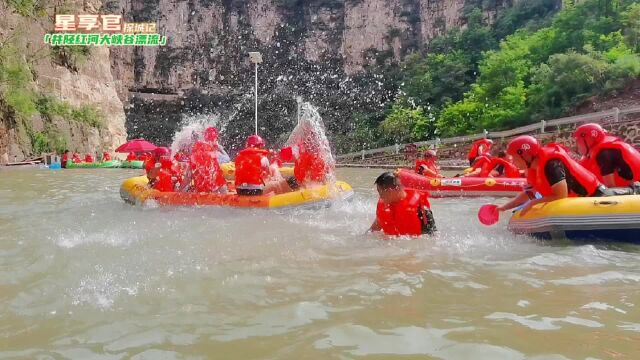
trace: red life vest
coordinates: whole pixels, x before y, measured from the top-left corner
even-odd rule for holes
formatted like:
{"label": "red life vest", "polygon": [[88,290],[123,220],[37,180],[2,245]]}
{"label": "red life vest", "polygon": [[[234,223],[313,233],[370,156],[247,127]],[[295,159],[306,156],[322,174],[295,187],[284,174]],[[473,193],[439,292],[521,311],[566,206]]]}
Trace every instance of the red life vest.
{"label": "red life vest", "polygon": [[102,160],[105,161],[110,161],[111,159],[111,157],[109,153],[105,152],[103,154]]}
{"label": "red life vest", "polygon": [[491,158],[485,155],[481,155],[476,158],[474,164],[473,162],[472,170],[476,170],[480,168],[482,168],[489,165],[491,161]]}
{"label": "red life vest", "polygon": [[432,161],[424,159],[420,159],[416,160],[415,168],[415,172],[419,174],[423,174],[423,169],[422,171],[421,167],[424,166],[429,170],[436,174],[440,173],[439,172],[436,165],[434,161]]}
{"label": "red life vest", "polygon": [[85,162],[89,163],[93,163],[94,161],[94,159],[92,155],[88,154],[85,157]]}
{"label": "red life vest", "polygon": [[65,168],[68,161],[68,154],[66,153],[64,153],[61,159],[61,167]]}
{"label": "red life vest", "polygon": [[157,181],[155,182],[154,187],[157,190],[163,192],[174,192],[174,187],[172,179],[172,174],[170,169],[161,168],[158,173]]}
{"label": "red life vest", "polygon": [[[548,145],[540,149],[537,165],[535,169],[529,168],[527,171],[527,178],[529,185],[533,186],[535,190],[544,196],[552,196],[553,192],[548,180],[545,175],[545,167],[548,161],[556,159],[561,161],[567,170],[571,175],[586,191],[588,195],[593,194],[597,189],[600,183],[595,175],[571,158],[567,152],[561,147],[552,145]],[[569,187],[569,197],[578,197]]]}
{"label": "red life vest", "polygon": [[144,161],[144,168],[147,174],[148,175],[150,171],[154,168],[156,163],[155,158],[149,158]]}
{"label": "red life vest", "polygon": [[130,152],[127,156],[126,160],[129,161],[135,161],[136,159],[136,155],[132,152]]}
{"label": "red life vest", "polygon": [[[423,207],[431,208],[426,193],[412,190],[405,190],[406,196],[404,199],[394,204],[387,204],[380,200],[378,201],[376,213],[377,222],[380,226],[386,235],[410,235],[417,236],[422,234],[423,223],[418,216],[418,211],[423,211]],[[426,213],[422,217],[426,222]]]}
{"label": "red life vest", "polygon": [[302,152],[296,160],[294,166],[294,176],[299,183],[312,182],[319,182],[321,183],[326,181],[326,177],[330,169],[329,168],[321,157],[315,154],[307,152]]}
{"label": "red life vest", "polygon": [[[601,150],[619,150],[625,163],[628,164],[632,172],[633,176],[632,182],[639,181],[640,179],[640,153],[631,145],[613,136],[607,136],[603,141],[592,148],[589,155],[580,160],[582,164],[596,175],[601,182],[603,179],[600,168],[597,163],[597,156]],[[623,178],[618,175],[617,172],[614,172],[615,181],[615,185],[621,187],[629,186],[630,181]]]}
{"label": "red life vest", "polygon": [[491,172],[501,165],[504,167],[504,173],[498,177],[517,178],[521,177],[519,169],[513,164],[505,159],[501,158],[492,158],[489,163],[483,166],[481,173],[478,175],[481,177],[486,177],[490,176]]}
{"label": "red life vest", "polygon": [[217,160],[214,147],[208,143],[202,142],[197,142],[193,147],[192,153],[190,159],[190,166],[192,170],[194,187],[197,192],[213,192],[226,184],[222,171]]}
{"label": "red life vest", "polygon": [[72,156],[72,162],[75,163],[79,163],[83,161],[80,158],[79,154],[75,153]]}
{"label": "red life vest", "polygon": [[248,189],[262,189],[264,186],[264,180],[268,175],[268,158],[269,153],[267,150],[250,147],[242,150],[237,156],[235,162],[235,183],[236,187]]}
{"label": "red life vest", "polygon": [[[487,139],[481,139],[474,142],[468,154],[468,159],[471,160],[475,159],[479,156],[489,153],[491,146],[491,142]],[[485,146],[481,154],[479,150],[480,146]]]}

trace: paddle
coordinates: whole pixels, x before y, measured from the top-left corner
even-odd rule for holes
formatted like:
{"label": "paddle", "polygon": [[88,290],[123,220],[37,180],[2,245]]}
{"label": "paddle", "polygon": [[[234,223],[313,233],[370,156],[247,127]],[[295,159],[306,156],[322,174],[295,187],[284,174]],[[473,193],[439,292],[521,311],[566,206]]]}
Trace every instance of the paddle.
{"label": "paddle", "polygon": [[480,222],[484,225],[489,226],[493,225],[499,221],[499,215],[498,206],[494,204],[486,204],[481,207],[478,212],[478,218]]}

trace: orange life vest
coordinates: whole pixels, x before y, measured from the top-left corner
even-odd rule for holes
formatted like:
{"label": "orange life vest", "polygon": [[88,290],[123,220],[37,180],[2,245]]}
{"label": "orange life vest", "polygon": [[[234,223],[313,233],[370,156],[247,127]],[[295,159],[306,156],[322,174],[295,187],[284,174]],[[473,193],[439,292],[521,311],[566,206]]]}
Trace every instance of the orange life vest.
{"label": "orange life vest", "polygon": [[[481,139],[476,141],[475,141],[472,145],[470,150],[468,154],[468,159],[471,160],[475,159],[479,156],[489,153],[492,144],[491,143],[488,139]],[[479,152],[480,148],[480,146],[484,146],[482,153]]]}
{"label": "orange life vest", "polygon": [[150,171],[154,168],[156,163],[155,158],[149,158],[144,161],[144,168],[147,174],[148,175]]}
{"label": "orange life vest", "polygon": [[513,178],[517,178],[521,177],[519,169],[512,163],[502,158],[492,158],[489,163],[483,166],[481,173],[478,175],[481,177],[486,177],[490,176],[491,172],[501,165],[504,167],[504,173],[499,177]]}
{"label": "orange life vest", "polygon": [[192,171],[194,188],[198,192],[213,192],[226,184],[223,174],[216,157],[215,149],[212,145],[200,141],[194,144],[190,160],[190,166]]}
{"label": "orange life vest", "polygon": [[[592,148],[589,155],[581,159],[581,164],[596,175],[601,182],[603,177],[596,159],[601,150],[619,150],[625,163],[629,165],[633,175],[631,182],[640,181],[640,152],[629,144],[613,136],[607,136],[603,141]],[[630,181],[620,177],[617,172],[614,171],[615,185],[620,187],[629,186]]]}
{"label": "orange life vest", "polygon": [[[424,213],[423,207],[431,208],[426,193],[412,190],[405,190],[406,196],[404,199],[394,204],[387,204],[380,200],[378,201],[376,213],[377,222],[380,226],[386,235],[411,235],[416,236],[423,234],[423,227],[426,223],[428,214]],[[419,216],[419,212],[422,212],[422,220]]]}
{"label": "orange life vest", "polygon": [[[535,190],[544,196],[549,196],[553,195],[552,187],[545,175],[545,167],[548,161],[556,159],[561,161],[567,170],[571,175],[586,191],[588,195],[595,193],[600,183],[595,175],[571,158],[567,152],[562,147],[555,145],[549,145],[541,148],[538,159],[537,165],[535,169],[529,168],[527,171],[527,178],[529,185],[533,186]],[[569,187],[569,197],[578,197]]]}
{"label": "orange life vest", "polygon": [[172,179],[172,174],[170,170],[163,168],[161,168],[158,173],[157,181],[155,181],[154,188],[162,192],[174,192],[174,187]]}
{"label": "orange life vest", "polygon": [[[263,189],[265,179],[268,175],[268,158],[269,153],[267,150],[250,147],[242,150],[237,156],[235,162],[235,182],[236,188],[253,189]],[[265,169],[265,158],[267,163],[267,167]]]}
{"label": "orange life vest", "polygon": [[475,161],[472,166],[472,170],[477,170],[489,165],[491,161],[491,158],[486,155],[481,155],[476,158]]}
{"label": "orange life vest", "polygon": [[431,160],[421,159],[417,159],[419,160],[416,160],[415,168],[415,172],[419,174],[423,174],[423,169],[422,171],[421,167],[424,166],[429,170],[436,174],[440,173],[439,172],[437,168],[437,166],[435,162]]}

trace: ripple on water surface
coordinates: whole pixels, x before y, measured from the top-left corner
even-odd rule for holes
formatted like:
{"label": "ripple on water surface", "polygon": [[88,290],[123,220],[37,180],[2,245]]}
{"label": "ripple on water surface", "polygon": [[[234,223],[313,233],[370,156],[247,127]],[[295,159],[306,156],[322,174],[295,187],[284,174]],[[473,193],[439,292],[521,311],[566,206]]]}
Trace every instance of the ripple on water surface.
{"label": "ripple on water surface", "polygon": [[504,220],[490,229],[477,224],[475,210],[492,199],[437,199],[432,201],[439,232],[434,237],[386,239],[378,235],[362,235],[371,223],[376,200],[371,182],[380,171],[344,170],[339,175],[357,189],[355,200],[317,211],[293,210],[280,212],[211,208],[138,208],[125,205],[118,196],[119,183],[136,171],[108,169],[68,171],[3,171],[0,180],[0,333],[0,358],[135,359],[240,358],[316,358],[391,357],[461,359],[516,359],[637,358],[640,311],[636,304],[640,294],[640,258],[637,246],[546,243],[507,233]]}

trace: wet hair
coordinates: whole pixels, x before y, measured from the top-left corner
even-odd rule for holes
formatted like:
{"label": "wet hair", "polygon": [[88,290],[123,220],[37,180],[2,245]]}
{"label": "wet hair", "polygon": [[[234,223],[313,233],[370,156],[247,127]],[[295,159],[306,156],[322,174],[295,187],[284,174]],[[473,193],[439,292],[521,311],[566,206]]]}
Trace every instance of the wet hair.
{"label": "wet hair", "polygon": [[400,184],[399,180],[395,174],[391,172],[386,172],[382,174],[374,181],[375,185],[376,185],[383,190],[394,189],[400,188]]}

